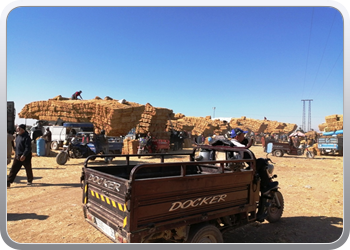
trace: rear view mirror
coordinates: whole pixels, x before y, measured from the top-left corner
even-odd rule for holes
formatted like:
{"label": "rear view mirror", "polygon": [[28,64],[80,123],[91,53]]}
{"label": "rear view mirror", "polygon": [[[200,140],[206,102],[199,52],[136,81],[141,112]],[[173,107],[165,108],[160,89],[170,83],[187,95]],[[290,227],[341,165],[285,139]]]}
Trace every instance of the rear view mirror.
{"label": "rear view mirror", "polygon": [[267,144],[266,152],[268,153],[268,154],[272,152],[273,143],[271,142]]}

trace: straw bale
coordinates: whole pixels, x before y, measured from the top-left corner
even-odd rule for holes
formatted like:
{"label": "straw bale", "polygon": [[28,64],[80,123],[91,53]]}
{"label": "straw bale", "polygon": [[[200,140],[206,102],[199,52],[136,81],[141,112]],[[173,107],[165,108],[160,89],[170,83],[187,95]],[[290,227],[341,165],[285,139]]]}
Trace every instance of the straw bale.
{"label": "straw bale", "polygon": [[334,114],[336,115],[330,115],[325,117],[326,123],[332,123],[338,121],[338,115]]}

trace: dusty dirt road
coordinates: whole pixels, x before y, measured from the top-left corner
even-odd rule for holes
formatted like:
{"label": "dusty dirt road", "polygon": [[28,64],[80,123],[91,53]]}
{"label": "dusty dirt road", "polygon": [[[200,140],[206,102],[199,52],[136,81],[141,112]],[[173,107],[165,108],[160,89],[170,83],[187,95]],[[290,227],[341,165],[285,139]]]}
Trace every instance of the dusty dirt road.
{"label": "dusty dirt road", "polygon": [[[284,212],[280,221],[272,224],[267,222],[261,223],[256,222],[228,232],[224,234],[224,242],[229,243],[330,243],[338,240],[341,236],[343,228],[343,157],[335,156],[317,156],[313,159],[307,159],[303,156],[287,156],[281,157],[269,156],[275,164],[275,169],[285,202]],[[85,221],[82,212],[82,191],[80,185],[80,179],[83,159],[71,159],[67,164],[62,166],[57,164],[54,156],[48,157],[42,157],[34,156],[32,161],[33,165],[34,179],[33,186],[27,186],[25,172],[23,167],[11,188],[7,189],[7,231],[10,238],[16,243],[112,243],[109,239]],[[261,146],[252,146],[252,150],[257,158],[265,156]],[[56,155],[58,151],[54,151],[51,155]],[[7,166],[9,172],[10,165]]]}

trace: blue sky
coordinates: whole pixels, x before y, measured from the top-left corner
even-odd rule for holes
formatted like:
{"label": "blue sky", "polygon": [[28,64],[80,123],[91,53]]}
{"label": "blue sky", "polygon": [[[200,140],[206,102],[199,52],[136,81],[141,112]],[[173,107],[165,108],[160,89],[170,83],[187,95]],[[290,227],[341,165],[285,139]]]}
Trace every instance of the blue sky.
{"label": "blue sky", "polygon": [[[331,7],[20,7],[11,11],[7,20],[7,100],[14,101],[17,113],[29,102],[49,99],[58,95],[69,97],[77,90],[82,90],[83,99],[109,96],[115,99],[124,99],[142,104],[149,103],[156,107],[168,108],[187,116],[242,117],[262,119],[266,116],[270,120],[302,125],[303,99],[311,99],[311,128],[318,130],[318,125],[325,122],[325,116],[343,113],[343,20],[340,12]],[[308,124],[309,102],[305,102],[306,128]],[[25,121],[18,118],[17,123]]]}

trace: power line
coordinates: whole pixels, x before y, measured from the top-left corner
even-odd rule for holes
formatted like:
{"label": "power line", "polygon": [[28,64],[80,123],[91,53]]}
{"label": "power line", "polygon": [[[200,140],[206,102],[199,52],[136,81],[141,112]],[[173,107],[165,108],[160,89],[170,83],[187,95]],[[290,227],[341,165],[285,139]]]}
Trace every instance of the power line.
{"label": "power line", "polygon": [[327,81],[333,70],[339,59],[343,52],[343,48],[338,55],[338,56],[334,64],[333,65],[333,66],[331,70],[323,83],[318,89],[318,91],[316,95],[314,96],[317,96],[319,92],[320,92],[324,85]]}
{"label": "power line", "polygon": [[332,28],[335,20],[336,14],[338,12],[335,12],[332,24],[330,29],[328,35],[325,47],[324,48],[320,62],[318,66],[317,72],[313,83],[311,89],[311,93],[312,93],[313,88],[317,78],[320,67],[323,60],[324,55],[326,47],[327,47],[329,38],[331,33]]}

